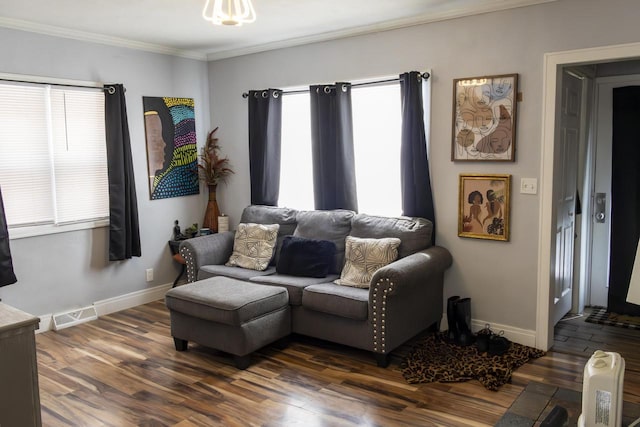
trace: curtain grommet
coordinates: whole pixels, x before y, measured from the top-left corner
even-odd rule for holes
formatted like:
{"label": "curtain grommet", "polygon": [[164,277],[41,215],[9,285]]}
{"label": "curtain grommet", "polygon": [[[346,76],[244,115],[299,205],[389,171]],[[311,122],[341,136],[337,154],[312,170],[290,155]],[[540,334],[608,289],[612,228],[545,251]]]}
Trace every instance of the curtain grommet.
{"label": "curtain grommet", "polygon": [[273,97],[277,99],[278,97],[279,99],[280,93],[279,91],[278,91],[274,91],[273,93]]}
{"label": "curtain grommet", "polygon": [[268,91],[263,91],[262,94],[262,98],[268,98],[269,96],[269,95]]}
{"label": "curtain grommet", "polygon": [[324,89],[325,94],[327,94],[331,93],[332,88],[330,87],[332,86],[325,86]]}
{"label": "curtain grommet", "polygon": [[347,90],[347,86],[348,85],[344,84],[342,86],[342,92],[345,92],[346,94]]}

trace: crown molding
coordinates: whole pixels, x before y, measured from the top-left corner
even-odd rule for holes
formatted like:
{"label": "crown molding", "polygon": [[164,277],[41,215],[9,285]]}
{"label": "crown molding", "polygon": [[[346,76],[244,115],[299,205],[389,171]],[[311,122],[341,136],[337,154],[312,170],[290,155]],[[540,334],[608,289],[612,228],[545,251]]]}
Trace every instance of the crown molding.
{"label": "crown molding", "polygon": [[438,13],[423,14],[412,17],[387,22],[289,39],[258,45],[243,45],[215,50],[188,50],[116,37],[31,22],[12,18],[0,17],[0,27],[43,34],[47,35],[120,47],[198,60],[207,60],[211,61],[257,53],[278,49],[363,35],[469,16],[558,1],[559,0],[490,0],[463,7]]}
{"label": "crown molding", "polygon": [[449,10],[434,14],[423,14],[412,17],[365,26],[301,37],[252,46],[240,46],[228,49],[211,51],[207,51],[207,59],[211,61],[252,54],[283,48],[292,47],[344,38],[364,35],[425,24],[504,10],[554,2],[559,0],[494,0],[470,6]]}
{"label": "crown molding", "polygon": [[117,37],[70,29],[5,17],[0,17],[0,27],[42,34],[52,36],[113,46],[133,49],[155,53],[168,55],[198,60],[208,60],[205,53],[197,51],[184,50],[166,46],[126,39]]}

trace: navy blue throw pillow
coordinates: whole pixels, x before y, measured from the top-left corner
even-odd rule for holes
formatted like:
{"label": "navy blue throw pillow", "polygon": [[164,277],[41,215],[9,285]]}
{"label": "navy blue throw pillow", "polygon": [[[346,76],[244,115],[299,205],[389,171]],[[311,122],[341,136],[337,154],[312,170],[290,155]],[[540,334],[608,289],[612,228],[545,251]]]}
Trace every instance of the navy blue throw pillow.
{"label": "navy blue throw pillow", "polygon": [[286,236],[283,240],[281,251],[276,267],[276,271],[281,274],[296,276],[322,278],[327,276],[331,266],[335,263],[336,246],[333,242],[325,240],[317,240],[291,236]]}

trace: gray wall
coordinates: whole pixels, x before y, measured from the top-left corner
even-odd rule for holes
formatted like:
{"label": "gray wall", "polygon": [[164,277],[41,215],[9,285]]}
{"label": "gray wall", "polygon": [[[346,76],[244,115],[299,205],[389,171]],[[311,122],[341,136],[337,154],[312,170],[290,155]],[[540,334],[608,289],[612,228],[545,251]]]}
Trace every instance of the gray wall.
{"label": "gray wall", "polygon": [[624,75],[640,74],[640,60],[631,60],[629,61],[624,61],[600,64],[596,68],[596,77],[604,77]]}
{"label": "gray wall", "polygon": [[[190,97],[195,99],[196,129],[199,145],[203,142],[210,125],[208,76],[206,62],[95,44],[0,28],[0,73],[14,73],[124,84],[127,90],[126,95],[141,228],[142,257],[120,262],[108,262],[108,228],[102,228],[12,240],[11,247],[18,283],[0,289],[0,298],[6,303],[36,315],[46,315],[91,304],[96,301],[114,297],[172,282],[179,270],[169,253],[167,241],[172,236],[173,220],[179,219],[183,227],[194,222],[201,223],[204,210],[204,194],[184,197],[150,201],[148,187],[142,101],[142,96]],[[154,268],[155,281],[145,282],[146,268]]]}
{"label": "gray wall", "polygon": [[[538,235],[540,195],[519,195],[520,177],[540,178],[543,54],[551,52],[640,41],[637,19],[640,14],[640,3],[636,0],[561,0],[552,3],[434,23],[375,34],[215,61],[209,64],[212,123],[220,127],[219,136],[223,149],[233,162],[236,172],[228,186],[220,189],[219,199],[222,210],[229,214],[232,224],[237,224],[242,208],[250,203],[247,139],[247,106],[240,94],[248,89],[277,88],[391,75],[411,70],[433,69],[430,161],[438,227],[437,242],[451,250],[455,263],[446,276],[445,296],[458,295],[472,297],[473,318],[533,331],[536,323]],[[454,163],[450,161],[452,98],[452,80],[457,78],[518,72],[523,100],[518,107],[516,163]],[[459,173],[510,173],[513,177],[510,243],[457,237],[457,198]]]}

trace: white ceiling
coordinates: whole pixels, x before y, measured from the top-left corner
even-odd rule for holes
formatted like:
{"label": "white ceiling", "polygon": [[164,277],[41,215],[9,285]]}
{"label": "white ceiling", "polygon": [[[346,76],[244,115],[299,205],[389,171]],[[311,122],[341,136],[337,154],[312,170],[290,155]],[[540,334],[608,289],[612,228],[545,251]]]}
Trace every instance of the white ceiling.
{"label": "white ceiling", "polygon": [[0,0],[0,26],[59,36],[123,46],[202,59],[217,59],[307,43],[481,13],[556,0],[252,0],[257,16],[256,22],[238,27],[215,26],[203,20],[201,15],[205,0]]}

